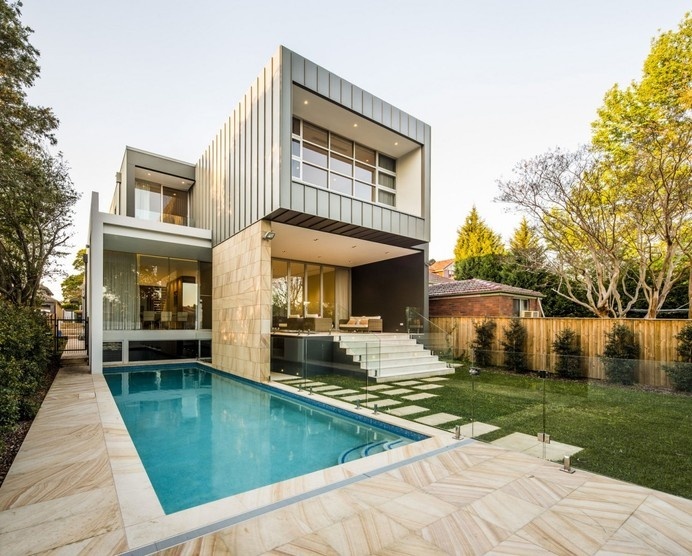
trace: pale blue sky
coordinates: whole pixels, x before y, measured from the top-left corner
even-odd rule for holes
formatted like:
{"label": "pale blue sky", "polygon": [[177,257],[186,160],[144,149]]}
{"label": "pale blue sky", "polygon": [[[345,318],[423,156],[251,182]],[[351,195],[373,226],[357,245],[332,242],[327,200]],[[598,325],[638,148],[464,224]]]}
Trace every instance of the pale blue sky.
{"label": "pale blue sky", "polygon": [[[32,42],[41,52],[42,77],[30,93],[30,102],[51,106],[61,121],[58,135],[59,147],[72,168],[71,176],[82,197],[76,211],[75,249],[85,245],[90,191],[99,191],[102,211],[108,208],[125,144],[194,163],[280,43],[432,125],[432,239],[430,256],[439,260],[452,257],[458,229],[474,203],[487,223],[507,239],[520,218],[495,202],[497,178],[509,175],[515,163],[557,146],[571,148],[589,140],[590,126],[608,88],[640,78],[642,64],[659,29],[674,29],[692,7],[690,0],[459,0],[455,1],[353,0],[343,3],[321,1],[121,0],[112,3],[77,0],[25,0],[22,21],[34,29]],[[59,298],[59,280],[49,284]]]}

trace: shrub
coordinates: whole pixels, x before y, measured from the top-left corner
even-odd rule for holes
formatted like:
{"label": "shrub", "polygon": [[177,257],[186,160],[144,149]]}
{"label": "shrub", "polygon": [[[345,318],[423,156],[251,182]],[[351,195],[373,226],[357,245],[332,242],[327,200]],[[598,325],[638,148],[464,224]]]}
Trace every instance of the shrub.
{"label": "shrub", "polygon": [[486,319],[481,322],[474,323],[476,337],[472,345],[474,357],[474,364],[482,367],[489,366],[491,359],[491,350],[496,328],[495,321]]}
{"label": "shrub", "polygon": [[515,372],[525,372],[527,369],[526,355],[525,350],[527,335],[526,329],[521,323],[520,318],[512,318],[509,325],[504,331],[504,337],[501,344],[505,353],[504,358],[505,366],[511,369]]}
{"label": "shrub", "polygon": [[5,301],[0,301],[0,385],[0,428],[5,429],[12,428],[18,420],[32,418],[35,414],[38,404],[35,398],[35,394],[45,377],[51,361],[52,345],[49,327],[44,317],[35,309],[15,306]]}
{"label": "shrub", "polygon": [[602,356],[602,360],[605,370],[606,380],[610,382],[629,385],[634,383],[634,373],[639,355],[639,347],[635,339],[632,331],[624,325],[620,324],[616,324],[611,331],[606,332],[606,343],[604,352]]}
{"label": "shrub", "polygon": [[683,327],[679,333],[675,336],[678,342],[676,349],[680,361],[664,367],[664,369],[670,380],[675,390],[688,392],[692,392],[692,322]]}
{"label": "shrub", "polygon": [[557,356],[555,366],[555,370],[560,377],[572,379],[582,377],[581,366],[581,350],[577,344],[577,333],[573,330],[568,328],[558,332],[552,344],[553,350]]}

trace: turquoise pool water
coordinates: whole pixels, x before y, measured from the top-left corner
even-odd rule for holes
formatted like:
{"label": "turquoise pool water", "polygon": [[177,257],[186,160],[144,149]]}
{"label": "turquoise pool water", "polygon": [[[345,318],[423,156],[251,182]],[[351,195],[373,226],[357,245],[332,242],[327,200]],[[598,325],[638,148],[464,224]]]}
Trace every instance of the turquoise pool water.
{"label": "turquoise pool water", "polygon": [[164,511],[168,514],[348,461],[425,438],[421,435],[400,429],[379,427],[363,414],[350,417],[343,412],[330,411],[324,404],[312,404],[267,387],[192,366],[185,368],[160,367],[126,372],[107,371],[105,378]]}

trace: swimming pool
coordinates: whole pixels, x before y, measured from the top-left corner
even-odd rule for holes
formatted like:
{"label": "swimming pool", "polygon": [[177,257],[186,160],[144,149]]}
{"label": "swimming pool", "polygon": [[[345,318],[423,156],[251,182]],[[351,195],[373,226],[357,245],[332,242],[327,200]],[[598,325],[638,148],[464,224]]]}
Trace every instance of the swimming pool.
{"label": "swimming pool", "polygon": [[168,514],[331,466],[426,438],[420,434],[387,425],[383,426],[364,415],[329,409],[326,405],[213,371],[195,364],[188,366],[157,366],[134,370],[110,369],[105,372],[105,378],[163,509]]}

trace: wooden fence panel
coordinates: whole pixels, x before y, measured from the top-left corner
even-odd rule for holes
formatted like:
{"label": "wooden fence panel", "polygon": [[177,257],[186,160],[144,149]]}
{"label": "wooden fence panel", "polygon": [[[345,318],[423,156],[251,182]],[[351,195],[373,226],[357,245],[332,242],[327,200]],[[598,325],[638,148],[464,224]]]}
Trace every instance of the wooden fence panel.
{"label": "wooden fence panel", "polygon": [[[584,359],[583,370],[589,378],[604,380],[605,376],[600,357],[604,350],[606,340],[605,333],[617,324],[623,324],[632,330],[640,348],[640,359],[636,375],[637,382],[644,385],[659,386],[671,386],[663,367],[677,359],[675,335],[690,321],[682,319],[673,320],[573,318],[522,318],[521,322],[527,330],[527,361],[530,370],[554,370],[556,357],[551,346],[558,332],[568,328],[574,330]],[[474,324],[484,319],[476,317],[431,317],[431,322],[452,335],[456,356],[472,357],[471,346],[475,338]],[[504,355],[500,342],[511,318],[492,318],[497,327],[492,347],[493,352],[491,360],[494,365],[502,366]]]}

